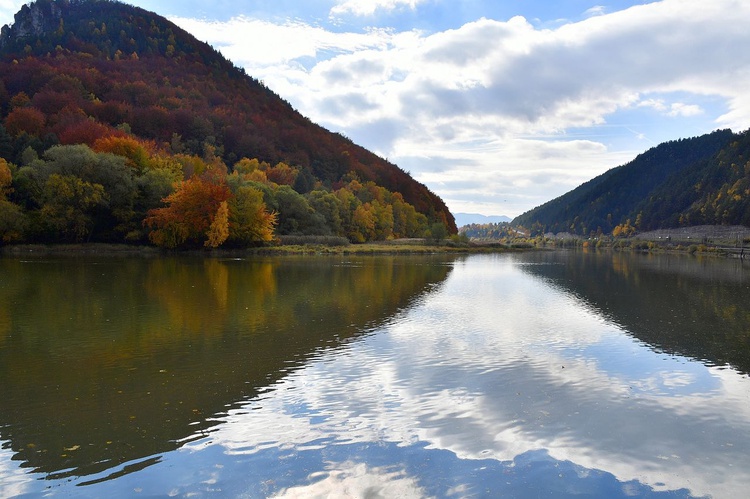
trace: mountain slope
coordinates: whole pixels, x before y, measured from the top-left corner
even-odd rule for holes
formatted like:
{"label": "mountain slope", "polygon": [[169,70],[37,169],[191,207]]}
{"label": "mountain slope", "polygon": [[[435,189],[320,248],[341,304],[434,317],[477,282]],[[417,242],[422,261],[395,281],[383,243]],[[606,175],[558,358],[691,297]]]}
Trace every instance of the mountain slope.
{"label": "mountain slope", "polygon": [[174,154],[216,157],[230,167],[243,158],[254,158],[272,165],[282,162],[294,168],[297,191],[304,195],[317,184],[332,191],[355,180],[363,184],[371,182],[401,196],[419,212],[455,232],[455,220],[441,199],[401,169],[338,134],[331,133],[301,115],[269,89],[221,56],[217,51],[156,14],[112,0],[40,0],[20,9],[12,26],[5,26],[0,33],[0,112],[6,131],[0,134],[0,156],[20,166],[24,164],[23,154],[30,146],[40,157],[51,144],[92,144],[97,137],[119,129]]}
{"label": "mountain slope", "polygon": [[[716,171],[714,181],[708,189],[715,189],[729,181],[729,175],[716,162],[718,156],[741,137],[728,130],[720,130],[700,137],[667,142],[648,150],[629,163],[612,169],[557,198],[515,218],[512,223],[533,229],[535,233],[544,232],[569,232],[581,235],[601,232],[606,234],[629,220],[640,229],[649,229],[699,223],[697,218],[680,220],[680,214],[690,212],[698,197],[689,179],[701,179],[711,167]],[[739,223],[739,219],[730,217],[719,223]]]}
{"label": "mountain slope", "polygon": [[649,230],[667,227],[702,225],[739,225],[750,226],[750,130],[739,134],[732,135],[731,140],[716,154],[707,160],[699,161],[682,171],[671,176],[638,205],[635,210],[641,217],[641,230]]}

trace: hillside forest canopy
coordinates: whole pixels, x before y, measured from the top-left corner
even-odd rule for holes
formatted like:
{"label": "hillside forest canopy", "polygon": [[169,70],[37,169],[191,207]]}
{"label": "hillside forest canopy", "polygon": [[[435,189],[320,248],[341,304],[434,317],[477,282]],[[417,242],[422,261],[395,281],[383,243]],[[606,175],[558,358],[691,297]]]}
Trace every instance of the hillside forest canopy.
{"label": "hillside forest canopy", "polygon": [[442,200],[400,168],[301,116],[287,103],[214,50],[158,15],[111,0],[40,0],[22,8],[12,26],[4,26],[0,35],[0,240],[4,243],[102,242],[149,243],[168,248],[261,245],[283,235],[334,236],[356,242],[427,236],[433,231],[456,232],[455,221]]}
{"label": "hillside forest canopy", "polygon": [[750,131],[734,133],[730,130],[719,130],[702,136],[666,142],[650,149],[626,164],[612,169],[567,193],[517,217],[511,224],[528,228],[532,237],[548,233],[568,233],[586,237],[605,235],[627,237],[636,233],[661,229],[710,225],[730,226],[734,225],[750,227]]}

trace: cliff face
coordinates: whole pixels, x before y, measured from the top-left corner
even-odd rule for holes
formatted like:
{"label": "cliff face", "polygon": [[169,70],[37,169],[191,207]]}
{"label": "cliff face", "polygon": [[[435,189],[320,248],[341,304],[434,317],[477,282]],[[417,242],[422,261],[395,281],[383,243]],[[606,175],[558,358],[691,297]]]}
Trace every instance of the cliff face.
{"label": "cliff face", "polygon": [[38,1],[30,5],[24,5],[21,9],[14,17],[14,23],[10,26],[5,24],[0,31],[0,49],[4,48],[8,43],[26,38],[36,37],[40,36],[49,31],[53,31],[59,27],[62,20],[62,11],[58,4],[50,1]]}

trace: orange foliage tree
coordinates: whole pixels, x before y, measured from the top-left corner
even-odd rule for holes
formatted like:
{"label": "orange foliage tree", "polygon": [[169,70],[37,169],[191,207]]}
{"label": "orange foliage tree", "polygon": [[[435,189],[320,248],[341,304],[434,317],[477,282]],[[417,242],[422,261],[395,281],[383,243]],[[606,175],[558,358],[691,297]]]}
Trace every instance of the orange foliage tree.
{"label": "orange foliage tree", "polygon": [[141,171],[149,165],[149,157],[148,146],[141,141],[131,136],[107,136],[97,139],[94,143],[92,149],[98,152],[105,152],[114,154],[127,158],[129,166]]}
{"label": "orange foliage tree", "polygon": [[212,225],[222,209],[222,205],[229,199],[231,193],[225,182],[200,176],[195,176],[177,185],[177,190],[162,200],[167,206],[150,210],[143,222],[146,227],[150,228],[149,239],[159,247],[174,248],[181,246],[195,246],[199,244],[216,245],[224,243],[216,233],[223,233],[223,228]]}
{"label": "orange foliage tree", "polygon": [[280,161],[276,166],[275,166],[264,171],[267,177],[270,181],[280,185],[293,185],[298,174],[298,170]]}

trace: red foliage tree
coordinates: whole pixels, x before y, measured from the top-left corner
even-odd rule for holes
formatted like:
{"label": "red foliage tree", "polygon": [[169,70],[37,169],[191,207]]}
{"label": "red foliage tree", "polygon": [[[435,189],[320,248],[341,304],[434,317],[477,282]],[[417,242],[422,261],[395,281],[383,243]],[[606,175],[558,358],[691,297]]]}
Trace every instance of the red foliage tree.
{"label": "red foliage tree", "polygon": [[24,132],[34,136],[40,136],[44,129],[46,121],[45,115],[40,111],[32,107],[17,107],[9,113],[4,122],[6,130],[12,135],[17,136]]}
{"label": "red foliage tree", "polygon": [[125,136],[124,132],[118,130],[98,122],[92,119],[85,119],[59,131],[58,136],[61,144],[69,145],[76,144],[84,144],[92,146],[100,139],[111,135],[118,136]]}

